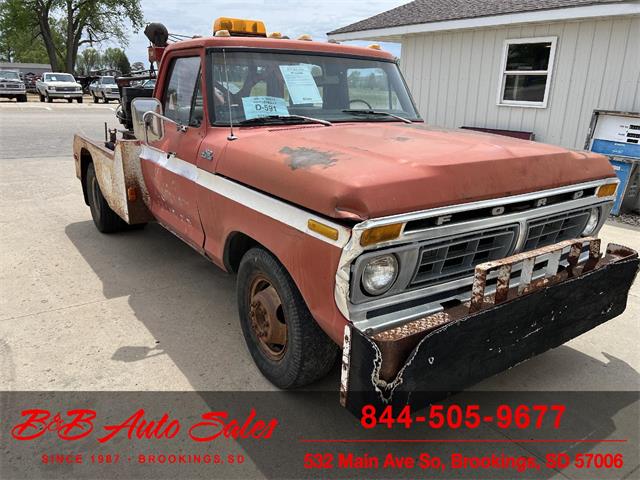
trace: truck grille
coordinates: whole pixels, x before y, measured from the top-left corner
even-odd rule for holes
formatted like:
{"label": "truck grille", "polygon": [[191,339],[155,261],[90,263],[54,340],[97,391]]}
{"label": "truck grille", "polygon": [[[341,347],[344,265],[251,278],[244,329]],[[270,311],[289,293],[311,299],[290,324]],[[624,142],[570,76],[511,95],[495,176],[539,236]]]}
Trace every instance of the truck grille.
{"label": "truck grille", "polygon": [[76,90],[76,87],[56,87],[56,91],[63,92],[72,92]]}
{"label": "truck grille", "polygon": [[421,247],[418,258],[418,266],[409,287],[419,286],[427,282],[433,284],[471,275],[476,265],[483,262],[499,259],[509,255],[512,251],[515,243],[517,227],[515,226],[481,231],[462,236],[450,238]]}
{"label": "truck grille", "polygon": [[584,229],[590,216],[590,210],[580,210],[578,211],[565,212],[560,214],[529,222],[524,249],[526,251],[537,248],[546,246],[561,241],[579,237]]}

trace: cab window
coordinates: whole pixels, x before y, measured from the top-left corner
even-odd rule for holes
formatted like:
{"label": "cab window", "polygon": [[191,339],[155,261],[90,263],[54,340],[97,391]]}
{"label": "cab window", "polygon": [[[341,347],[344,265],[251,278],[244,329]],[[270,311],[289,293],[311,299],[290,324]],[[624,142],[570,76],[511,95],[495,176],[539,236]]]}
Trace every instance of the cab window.
{"label": "cab window", "polygon": [[200,57],[182,57],[174,60],[171,66],[169,80],[164,97],[164,115],[175,122],[182,125],[199,126],[202,120],[202,100],[200,84]]}

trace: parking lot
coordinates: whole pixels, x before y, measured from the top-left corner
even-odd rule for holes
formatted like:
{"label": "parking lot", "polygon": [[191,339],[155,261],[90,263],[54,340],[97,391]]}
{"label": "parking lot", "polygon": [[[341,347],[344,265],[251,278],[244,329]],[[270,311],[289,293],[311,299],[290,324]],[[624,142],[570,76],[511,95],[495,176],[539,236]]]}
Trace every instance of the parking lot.
{"label": "parking lot", "polygon": [[[0,232],[2,248],[0,307],[0,390],[269,390],[273,388],[259,373],[248,354],[238,324],[234,291],[234,277],[222,272],[160,226],[152,223],[143,230],[104,236],[95,229],[75,175],[71,153],[72,136],[77,131],[100,139],[104,134],[104,122],[117,127],[114,112],[117,104],[94,104],[86,101],[82,104],[0,101]],[[636,281],[625,314],[561,347],[481,383],[478,388],[514,390],[636,390],[640,383],[640,349],[636,346],[640,324],[640,284]],[[602,233],[604,239],[640,249],[640,231],[607,224]],[[339,373],[338,367],[317,387],[338,391]]]}

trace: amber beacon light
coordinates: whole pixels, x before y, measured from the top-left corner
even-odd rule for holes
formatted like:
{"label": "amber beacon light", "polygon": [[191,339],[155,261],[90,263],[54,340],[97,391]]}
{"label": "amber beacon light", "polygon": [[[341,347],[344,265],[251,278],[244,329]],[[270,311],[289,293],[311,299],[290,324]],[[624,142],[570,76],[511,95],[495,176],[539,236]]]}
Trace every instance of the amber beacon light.
{"label": "amber beacon light", "polygon": [[229,32],[230,35],[235,36],[253,36],[266,37],[266,29],[263,21],[224,17],[220,17],[214,21],[213,30],[214,36],[216,32],[225,30]]}

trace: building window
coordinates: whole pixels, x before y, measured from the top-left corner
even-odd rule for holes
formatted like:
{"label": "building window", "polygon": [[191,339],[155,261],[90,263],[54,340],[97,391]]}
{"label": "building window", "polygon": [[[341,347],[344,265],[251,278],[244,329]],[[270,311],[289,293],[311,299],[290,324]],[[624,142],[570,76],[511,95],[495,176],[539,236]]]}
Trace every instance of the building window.
{"label": "building window", "polygon": [[510,39],[505,41],[501,66],[501,81],[499,90],[498,105],[546,108],[556,47],[556,37],[538,37],[540,38]]}

